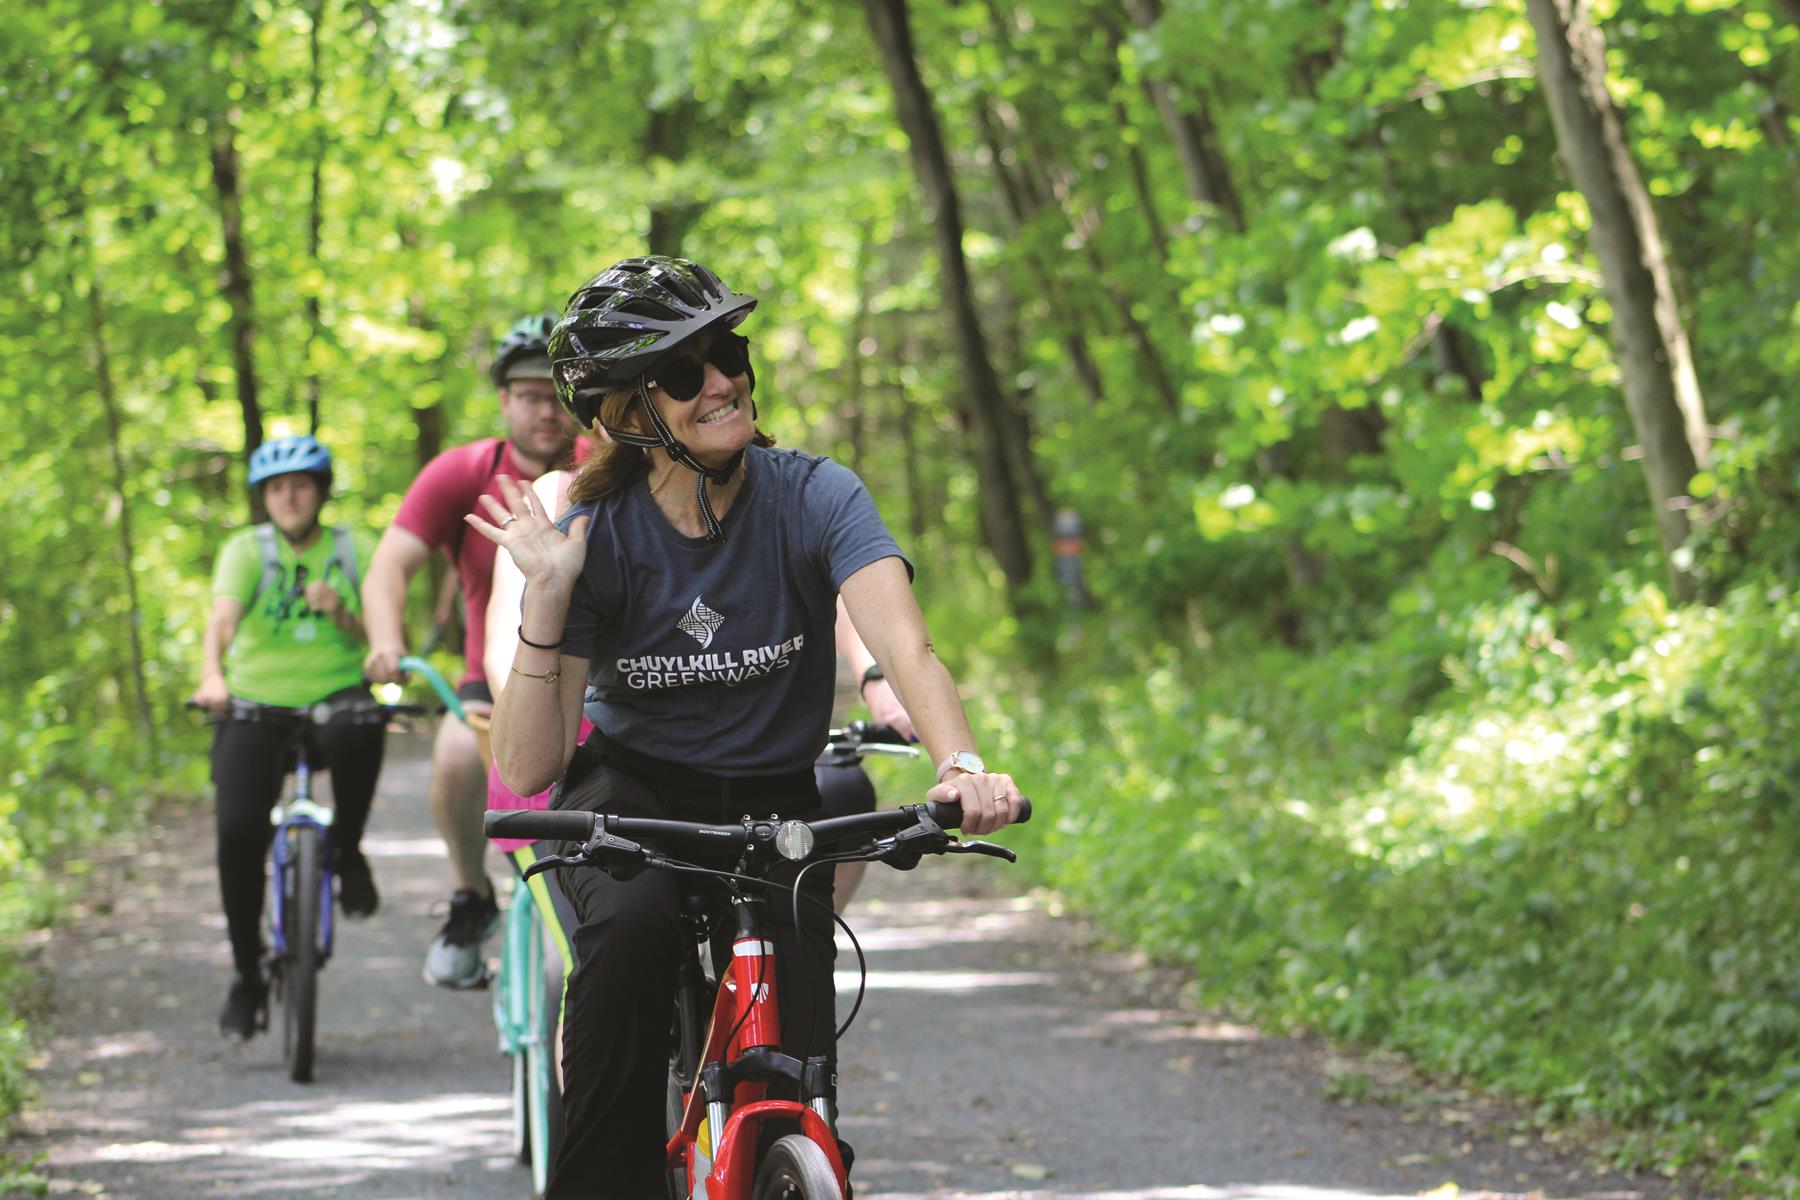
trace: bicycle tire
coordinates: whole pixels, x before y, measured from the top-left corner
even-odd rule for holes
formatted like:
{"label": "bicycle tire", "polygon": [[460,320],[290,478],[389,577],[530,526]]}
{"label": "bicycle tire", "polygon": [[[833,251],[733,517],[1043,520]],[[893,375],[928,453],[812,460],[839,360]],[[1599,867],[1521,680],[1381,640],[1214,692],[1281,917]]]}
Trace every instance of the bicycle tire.
{"label": "bicycle tire", "polygon": [[844,1200],[836,1176],[823,1149],[810,1139],[800,1134],[789,1134],[778,1139],[764,1156],[757,1172],[751,1200]]}
{"label": "bicycle tire", "polygon": [[[698,1064],[697,1060],[704,1047],[705,1030],[701,1013],[706,1011],[711,999],[710,990],[703,985],[697,962],[685,962],[682,979],[677,988],[669,1069],[667,1073],[665,1108],[665,1144],[680,1129],[685,1110],[683,1081],[695,1082]],[[692,1186],[685,1162],[667,1170],[669,1200],[688,1200]],[[700,952],[709,952],[704,946]]]}
{"label": "bicycle tire", "polygon": [[554,1068],[557,1026],[560,1007],[560,973],[542,952],[543,921],[534,908],[529,923],[529,947],[522,984],[527,990],[527,1020],[534,1035],[519,1058],[523,1065],[527,1114],[528,1150],[534,1196],[543,1196],[561,1124],[561,1099]]}
{"label": "bicycle tire", "polygon": [[[684,1111],[682,1090],[672,1064],[667,1078],[665,1112],[665,1145],[679,1128]],[[670,1168],[667,1172],[667,1191],[669,1200],[688,1200],[690,1191],[686,1167],[684,1163]]]}
{"label": "bicycle tire", "polygon": [[291,1080],[300,1083],[312,1082],[314,1075],[319,927],[321,912],[322,853],[320,830],[309,824],[298,824],[290,830],[291,843],[288,867],[290,902],[285,913],[287,954],[285,974],[284,1042]]}

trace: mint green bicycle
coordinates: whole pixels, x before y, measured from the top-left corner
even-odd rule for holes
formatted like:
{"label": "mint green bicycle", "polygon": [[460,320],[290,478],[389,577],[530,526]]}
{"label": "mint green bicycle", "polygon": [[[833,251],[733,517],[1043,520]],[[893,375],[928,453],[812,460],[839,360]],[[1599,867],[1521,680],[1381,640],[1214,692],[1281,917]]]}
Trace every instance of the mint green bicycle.
{"label": "mint green bicycle", "polygon": [[[561,1131],[561,1100],[555,1065],[556,1033],[562,998],[562,963],[545,949],[550,930],[561,927],[544,919],[554,906],[547,879],[517,880],[506,907],[498,969],[490,973],[493,1014],[499,1049],[511,1062],[513,1129],[512,1149],[517,1160],[531,1169],[532,1196],[541,1196],[546,1186],[554,1144]],[[424,658],[409,656],[399,659],[399,669],[421,676],[430,686],[446,709],[476,732],[485,763],[489,758],[485,718],[468,712],[450,684]],[[526,865],[510,854],[521,873]]]}

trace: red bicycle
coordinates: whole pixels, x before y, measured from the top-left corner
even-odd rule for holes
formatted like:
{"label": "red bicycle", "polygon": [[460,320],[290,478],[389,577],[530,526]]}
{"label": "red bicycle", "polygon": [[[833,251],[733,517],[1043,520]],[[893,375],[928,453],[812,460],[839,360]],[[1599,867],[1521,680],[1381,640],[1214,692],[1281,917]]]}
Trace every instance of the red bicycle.
{"label": "red bicycle", "polygon": [[[960,826],[960,807],[929,802],[888,810],[812,821],[746,817],[733,826],[563,810],[487,812],[488,836],[559,840],[580,846],[574,854],[541,858],[527,873],[563,867],[669,870],[684,876],[683,913],[695,947],[679,972],[669,1090],[667,1162],[673,1200],[842,1200],[849,1195],[848,1169],[836,1138],[831,1065],[823,1055],[802,1061],[782,1052],[774,947],[765,912],[773,892],[798,907],[799,889],[770,881],[778,867],[875,860],[909,870],[925,854],[975,853],[1016,861],[1013,851],[991,843],[959,841],[947,832]],[[712,948],[720,921],[734,922],[729,958],[721,970]],[[713,859],[723,850],[737,857],[736,871],[705,867],[675,856],[686,852]],[[769,1099],[770,1084],[792,1083],[799,1100]],[[797,1130],[767,1141],[763,1130],[777,1121]],[[863,998],[860,985],[856,1003],[836,1034],[840,1037],[853,1023]],[[851,932],[861,973],[867,964]],[[1019,820],[1029,819],[1030,801],[1024,800]]]}

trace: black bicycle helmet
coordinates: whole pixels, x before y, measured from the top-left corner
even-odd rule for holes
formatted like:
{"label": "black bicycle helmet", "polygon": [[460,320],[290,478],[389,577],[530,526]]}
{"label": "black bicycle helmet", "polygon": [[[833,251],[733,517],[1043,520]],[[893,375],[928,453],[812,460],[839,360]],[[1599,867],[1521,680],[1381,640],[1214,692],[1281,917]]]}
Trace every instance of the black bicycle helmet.
{"label": "black bicycle helmet", "polygon": [[672,257],[646,256],[626,259],[599,273],[575,292],[548,340],[553,378],[562,401],[584,430],[591,428],[604,394],[627,389],[687,339],[718,324],[733,329],[758,304],[755,297],[732,292],[712,271],[699,263]]}
{"label": "black bicycle helmet", "polygon": [[[605,425],[606,432],[618,443],[649,449],[662,448],[674,462],[697,473],[696,497],[710,543],[725,538],[706,491],[706,482],[728,483],[744,457],[741,449],[721,468],[712,468],[694,458],[685,445],[675,438],[650,398],[646,374],[689,338],[715,327],[729,331],[742,321],[757,304],[755,297],[734,293],[709,269],[691,260],[659,256],[625,258],[589,280],[572,296],[550,338],[552,377],[562,402],[584,430],[592,428],[605,395],[633,387],[633,400],[643,408],[654,436]],[[754,374],[746,364],[750,387],[754,392]]]}
{"label": "black bicycle helmet", "polygon": [[499,340],[489,372],[495,386],[505,386],[508,368],[524,357],[547,357],[549,339],[557,321],[556,314],[528,316],[517,320]]}

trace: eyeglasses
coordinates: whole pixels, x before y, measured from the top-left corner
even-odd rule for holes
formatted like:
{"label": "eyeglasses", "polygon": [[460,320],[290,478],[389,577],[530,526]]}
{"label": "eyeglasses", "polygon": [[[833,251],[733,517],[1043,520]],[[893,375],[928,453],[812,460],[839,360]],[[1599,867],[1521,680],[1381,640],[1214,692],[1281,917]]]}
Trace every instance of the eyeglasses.
{"label": "eyeglasses", "polygon": [[704,382],[704,363],[710,363],[727,377],[735,377],[746,372],[749,366],[748,338],[732,332],[723,332],[714,338],[703,359],[686,356],[669,359],[657,367],[655,378],[646,381],[649,386],[659,388],[676,401],[687,401],[697,396]]}

